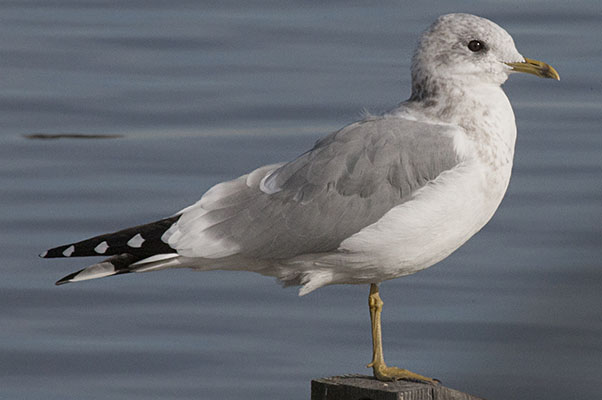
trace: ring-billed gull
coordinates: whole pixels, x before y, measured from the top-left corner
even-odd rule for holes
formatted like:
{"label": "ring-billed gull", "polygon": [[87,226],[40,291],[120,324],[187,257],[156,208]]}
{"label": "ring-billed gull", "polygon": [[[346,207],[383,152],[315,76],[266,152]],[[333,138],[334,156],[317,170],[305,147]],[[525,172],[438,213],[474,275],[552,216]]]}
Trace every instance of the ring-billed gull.
{"label": "ring-billed gull", "polygon": [[312,149],[290,162],[264,166],[233,180],[215,185],[196,203],[168,218],[51,249],[40,255],[46,258],[106,255],[110,258],[67,276],[56,283],[60,284],[126,273],[185,267],[201,270],[246,270],[275,277],[286,286],[301,285],[300,296],[329,284],[370,284],[369,304],[372,324],[373,360],[369,365],[379,380],[409,379],[433,383],[432,379],[385,364],[382,350],[380,317],[382,305],[377,285],[382,281],[414,273],[434,264],[448,256],[484,226],[494,214],[506,191],[510,179],[516,134],[515,120],[511,106],[501,87],[511,72],[524,72],[547,78],[560,79],[550,65],[523,57],[516,49],[512,38],[506,31],[489,20],[468,14],[450,14],[439,17],[422,35],[412,61],[412,91],[410,99],[385,114],[367,117],[319,140]]}

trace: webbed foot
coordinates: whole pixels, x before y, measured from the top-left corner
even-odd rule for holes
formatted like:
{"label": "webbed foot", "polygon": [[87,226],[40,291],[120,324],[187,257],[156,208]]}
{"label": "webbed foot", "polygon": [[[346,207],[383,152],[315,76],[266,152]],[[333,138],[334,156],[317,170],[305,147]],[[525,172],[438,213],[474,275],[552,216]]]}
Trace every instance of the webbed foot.
{"label": "webbed foot", "polygon": [[434,385],[441,383],[437,380],[432,378],[426,377],[408,370],[395,367],[389,367],[383,362],[379,363],[371,363],[366,366],[368,367],[372,367],[375,378],[381,381],[388,381],[405,380],[426,383]]}

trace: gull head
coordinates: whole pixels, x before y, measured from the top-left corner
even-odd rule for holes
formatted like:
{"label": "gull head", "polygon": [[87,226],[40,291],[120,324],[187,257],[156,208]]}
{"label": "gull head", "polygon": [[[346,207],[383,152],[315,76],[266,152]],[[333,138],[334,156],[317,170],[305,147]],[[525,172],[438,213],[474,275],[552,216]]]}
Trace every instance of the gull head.
{"label": "gull head", "polygon": [[547,78],[559,79],[558,74],[552,67],[545,63],[523,57],[517,50],[511,36],[501,27],[489,20],[471,14],[447,14],[438,18],[422,35],[412,61],[412,98],[422,97],[437,93],[441,86],[450,86],[469,87],[474,85],[489,84],[500,85],[505,82],[511,72],[524,72]]}

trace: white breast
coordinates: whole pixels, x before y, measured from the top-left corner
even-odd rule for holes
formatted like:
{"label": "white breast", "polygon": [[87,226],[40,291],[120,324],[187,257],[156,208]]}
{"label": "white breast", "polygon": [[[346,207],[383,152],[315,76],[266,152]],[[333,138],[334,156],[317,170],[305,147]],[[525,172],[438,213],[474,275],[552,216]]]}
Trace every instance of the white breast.
{"label": "white breast", "polygon": [[[346,272],[341,271],[335,279],[367,282],[371,280],[375,282],[413,273],[432,265],[448,256],[482,228],[491,218],[498,207],[506,191],[511,173],[515,129],[513,123],[500,127],[500,132],[487,142],[486,149],[496,149],[483,154],[483,143],[470,138],[461,130],[457,131],[454,140],[456,150],[464,161],[454,169],[444,172],[436,179],[417,191],[413,199],[392,209],[378,221],[342,242],[339,249],[346,254],[349,267]],[[352,254],[356,256],[356,262],[349,262]]]}

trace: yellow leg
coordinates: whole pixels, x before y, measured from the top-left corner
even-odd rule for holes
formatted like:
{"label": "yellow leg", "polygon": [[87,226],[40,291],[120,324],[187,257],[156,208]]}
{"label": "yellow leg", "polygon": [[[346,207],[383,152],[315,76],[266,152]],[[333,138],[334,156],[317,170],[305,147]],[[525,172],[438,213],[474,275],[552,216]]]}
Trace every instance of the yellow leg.
{"label": "yellow leg", "polygon": [[374,375],[377,379],[382,381],[403,380],[409,380],[437,384],[436,380],[412,372],[407,370],[394,367],[388,367],[384,360],[382,344],[381,321],[381,315],[383,303],[379,295],[379,289],[377,284],[371,284],[370,288],[369,303],[372,330],[373,352],[373,358],[371,363],[367,365],[368,368],[372,367]]}

